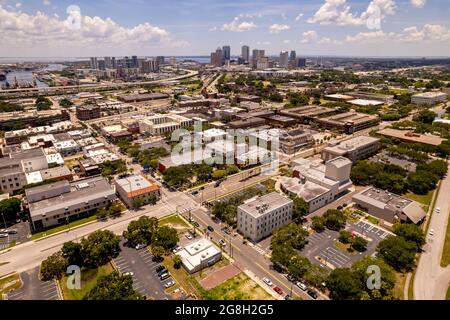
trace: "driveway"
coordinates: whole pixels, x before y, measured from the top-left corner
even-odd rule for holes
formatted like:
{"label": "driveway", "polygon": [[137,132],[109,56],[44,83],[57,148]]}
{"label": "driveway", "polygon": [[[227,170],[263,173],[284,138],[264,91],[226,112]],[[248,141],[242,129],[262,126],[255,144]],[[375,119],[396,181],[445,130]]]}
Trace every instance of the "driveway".
{"label": "driveway", "polygon": [[8,300],[61,300],[61,298],[57,286],[56,281],[41,281],[38,277],[39,271],[39,267],[38,267],[31,270],[21,273],[20,276],[23,284],[21,288],[13,291],[8,294]]}
{"label": "driveway", "polygon": [[114,259],[114,262],[121,273],[133,272],[133,288],[138,292],[148,298],[153,298],[157,300],[170,299],[171,297],[164,292],[164,284],[173,279],[170,278],[161,282],[155,270],[159,263],[153,261],[153,257],[147,249],[138,250],[124,246],[122,241],[121,246],[122,251],[118,257]]}

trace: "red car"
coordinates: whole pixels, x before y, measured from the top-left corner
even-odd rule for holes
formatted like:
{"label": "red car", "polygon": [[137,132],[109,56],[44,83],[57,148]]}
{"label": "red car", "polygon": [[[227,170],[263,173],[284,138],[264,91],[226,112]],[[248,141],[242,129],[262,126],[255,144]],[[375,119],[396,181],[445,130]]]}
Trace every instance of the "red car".
{"label": "red car", "polygon": [[283,293],[282,289],[278,287],[274,287],[273,290],[277,293],[281,295],[283,295]]}

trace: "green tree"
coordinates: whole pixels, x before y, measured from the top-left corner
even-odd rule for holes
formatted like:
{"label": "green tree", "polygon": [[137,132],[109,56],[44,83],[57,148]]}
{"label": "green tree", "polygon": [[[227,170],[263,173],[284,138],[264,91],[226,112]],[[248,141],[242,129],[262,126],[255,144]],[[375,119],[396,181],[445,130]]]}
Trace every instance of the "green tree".
{"label": "green tree", "polygon": [[292,218],[295,221],[302,219],[309,213],[309,206],[307,202],[302,198],[296,196],[292,198],[293,202]]}
{"label": "green tree", "polygon": [[311,267],[311,263],[308,259],[297,254],[297,255],[293,256],[290,261],[287,268],[288,269],[288,273],[296,279],[300,279],[304,277],[304,275],[308,272]]}
{"label": "green tree", "polygon": [[142,216],[137,220],[133,221],[128,225],[127,230],[123,232],[123,236],[131,245],[135,246],[139,244],[144,244],[148,245],[151,243],[153,235],[158,229],[158,219],[152,217]]}
{"label": "green tree", "polygon": [[53,254],[46,259],[41,263],[40,274],[42,281],[49,281],[55,279],[60,279],[65,272],[68,265],[67,261],[64,257],[62,253],[59,251]]}
{"label": "green tree", "polygon": [[338,231],[344,228],[347,218],[345,214],[341,211],[340,210],[328,209],[323,216],[325,220],[325,225],[328,229],[336,231]]}
{"label": "green tree", "polygon": [[179,240],[178,233],[177,235],[177,230],[171,227],[165,226],[161,226],[163,227],[158,228],[156,232],[153,234],[152,241],[152,245],[157,247],[161,247],[166,250],[168,250],[176,246]]}
{"label": "green tree", "polygon": [[63,256],[67,261],[69,265],[76,265],[81,267],[83,264],[82,247],[80,243],[72,242],[74,241],[71,241],[64,243],[62,248],[61,251]]}
{"label": "green tree", "polygon": [[312,222],[312,226],[311,224],[312,229],[319,233],[324,231],[325,229],[325,218],[321,216],[315,216],[311,218]]}
{"label": "green tree", "polygon": [[227,174],[227,171],[225,170],[217,170],[213,172],[212,175],[211,175],[214,180],[219,180],[225,178]]}
{"label": "green tree", "polygon": [[63,99],[59,102],[59,105],[64,108],[70,108],[74,105],[73,102],[66,98],[65,98]]}
{"label": "green tree", "polygon": [[351,247],[355,250],[359,252],[362,252],[367,250],[367,247],[368,241],[361,237],[357,236],[352,240],[351,245]]}
{"label": "green tree", "polygon": [[398,236],[403,238],[408,241],[411,241],[415,243],[418,251],[426,242],[425,233],[421,227],[411,223],[396,223],[394,226],[394,233]]}
{"label": "green tree", "polygon": [[3,223],[3,217],[6,221],[10,221],[15,220],[19,218],[19,214],[22,210],[20,209],[22,208],[20,200],[14,197],[0,201],[0,216],[3,216],[0,221],[0,223]]}
{"label": "green tree", "polygon": [[286,245],[281,245],[277,243],[272,245],[272,249],[271,260],[274,264],[279,264],[283,266],[288,266],[292,258],[296,256],[297,252],[294,250],[292,246]]}
{"label": "green tree", "polygon": [[276,231],[272,238],[271,242],[272,246],[280,245],[283,246],[290,246],[298,250],[302,249],[307,243],[308,232],[302,228],[303,227],[294,223],[288,225],[281,228]]}
{"label": "green tree", "polygon": [[81,253],[84,259],[84,265],[89,267],[96,268],[105,264],[109,262],[113,258],[117,257],[120,251],[120,237],[115,235],[114,233],[108,230],[99,230],[101,231],[96,231],[88,236],[89,237],[81,239],[81,244],[82,248]]}
{"label": "green tree", "polygon": [[159,246],[152,246],[151,249],[151,251],[156,261],[162,261],[165,251],[163,247]]}
{"label": "green tree", "polygon": [[416,194],[422,195],[426,195],[430,191],[435,189],[439,179],[437,176],[430,172],[422,171],[417,171],[409,174],[407,180],[409,189]]}
{"label": "green tree", "polygon": [[378,245],[377,250],[380,257],[384,259],[384,261],[398,271],[408,271],[412,270],[415,264],[415,258],[417,246],[414,242],[408,241],[401,237],[393,236],[381,241]]}
{"label": "green tree", "polygon": [[349,231],[345,230],[341,230],[339,233],[339,241],[345,244],[347,244],[351,242],[352,235]]}
{"label": "green tree", "polygon": [[140,198],[136,198],[132,200],[132,207],[136,209],[139,208],[143,206],[145,202],[144,199]]}
{"label": "green tree", "polygon": [[37,111],[50,110],[53,104],[49,99],[45,97],[40,96],[36,99],[35,106],[37,109]]}
{"label": "green tree", "polygon": [[330,291],[330,297],[335,300],[359,300],[363,291],[363,286],[360,280],[353,273],[350,269],[346,268],[337,268],[331,272],[327,280],[327,286]]}
{"label": "green tree", "polygon": [[114,272],[108,275],[100,277],[97,283],[86,295],[82,300],[94,300],[107,301],[130,300],[140,300],[144,298],[133,289],[133,280],[131,276],[127,275],[121,275],[117,272]]}
{"label": "green tree", "polygon": [[174,268],[176,269],[180,269],[180,268],[182,264],[182,260],[180,256],[179,255],[175,255],[173,259]]}
{"label": "green tree", "polygon": [[421,111],[414,119],[414,121],[423,122],[421,123],[429,124],[433,123],[434,120],[437,116],[437,114],[429,110],[423,110],[425,111]]}

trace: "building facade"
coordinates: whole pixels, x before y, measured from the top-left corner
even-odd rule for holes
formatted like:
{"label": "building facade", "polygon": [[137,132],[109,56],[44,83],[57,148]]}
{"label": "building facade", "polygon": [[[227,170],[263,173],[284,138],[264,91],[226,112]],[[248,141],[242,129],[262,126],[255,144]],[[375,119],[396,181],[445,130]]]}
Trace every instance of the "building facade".
{"label": "building facade", "polygon": [[119,196],[124,203],[129,207],[136,207],[136,201],[139,200],[139,205],[145,205],[155,203],[161,198],[161,192],[159,186],[156,185],[149,182],[147,179],[140,175],[135,175],[124,178],[116,180],[115,183],[116,191]]}
{"label": "building facade", "polygon": [[359,136],[346,141],[331,144],[327,147],[322,150],[322,158],[324,161],[328,161],[338,157],[345,157],[349,159],[354,162],[374,154],[380,147],[380,139],[367,136]]}

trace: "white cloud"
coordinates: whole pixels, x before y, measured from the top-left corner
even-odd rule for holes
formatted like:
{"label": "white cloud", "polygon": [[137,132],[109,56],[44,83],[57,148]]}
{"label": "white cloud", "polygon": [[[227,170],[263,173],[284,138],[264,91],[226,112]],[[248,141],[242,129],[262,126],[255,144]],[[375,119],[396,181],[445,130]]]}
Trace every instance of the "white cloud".
{"label": "white cloud", "polygon": [[249,31],[256,28],[258,27],[252,22],[248,22],[244,21],[245,22],[240,22],[240,18],[239,17],[235,17],[232,22],[224,24],[223,23],[222,29],[223,31],[238,32],[242,32]]}
{"label": "white cloud", "polygon": [[285,44],[290,44],[291,42],[291,40],[287,39],[282,42]]}
{"label": "white cloud", "polygon": [[345,41],[351,43],[376,43],[383,42],[387,40],[392,38],[395,34],[393,33],[386,33],[382,31],[374,31],[370,32],[361,32],[353,36],[346,36]]}
{"label": "white cloud", "polygon": [[213,31],[217,31],[217,27],[215,26],[209,29],[208,30],[208,31],[213,32]]}
{"label": "white cloud", "polygon": [[306,21],[309,23],[318,23],[324,25],[355,26],[363,25],[367,23],[369,19],[378,19],[383,20],[386,16],[395,14],[396,8],[395,0],[374,0],[370,2],[366,10],[360,15],[351,12],[351,7],[347,4],[346,0],[325,0],[325,2],[311,18]]}
{"label": "white cloud", "polygon": [[317,32],[313,30],[309,30],[311,31],[307,31],[302,34],[303,38],[303,40],[301,40],[301,43],[309,43],[313,42],[317,40],[318,36]]}
{"label": "white cloud", "polygon": [[22,4],[19,2],[17,3],[16,3],[15,7],[17,8],[21,8]]}
{"label": "white cloud", "polygon": [[298,21],[305,15],[303,13],[299,13],[295,19],[297,21]]}
{"label": "white cloud", "polygon": [[43,4],[49,6],[47,5],[51,5],[51,1],[49,0],[43,0]]}
{"label": "white cloud", "polygon": [[61,19],[57,16],[49,16],[39,11],[35,14],[28,14],[20,12],[9,11],[0,5],[0,34],[2,34],[2,42],[12,47],[25,46],[29,48],[39,47],[46,48],[54,46],[76,48],[81,48],[91,46],[91,48],[117,47],[119,45],[125,47],[133,46],[136,47],[154,47],[158,45],[164,44],[170,47],[174,46],[187,45],[182,41],[176,41],[172,39],[168,31],[156,26],[146,23],[140,24],[130,28],[122,26],[109,18],[104,19],[97,17],[81,16],[81,21],[80,28],[75,30],[68,24],[66,20]]}
{"label": "white cloud", "polygon": [[322,38],[318,41],[316,42],[319,44],[324,44],[341,45],[342,43],[342,41],[334,39],[328,38],[329,37],[324,37]]}
{"label": "white cloud", "polygon": [[286,25],[287,24],[282,25],[278,24],[274,24],[269,27],[269,32],[272,34],[279,34],[280,32],[290,30],[290,26]]}
{"label": "white cloud", "polygon": [[258,40],[257,45],[262,45],[267,46],[271,44],[269,41],[259,41]]}
{"label": "white cloud", "polygon": [[426,0],[412,0],[410,1],[412,6],[416,8],[423,8],[425,6],[426,2]]}

